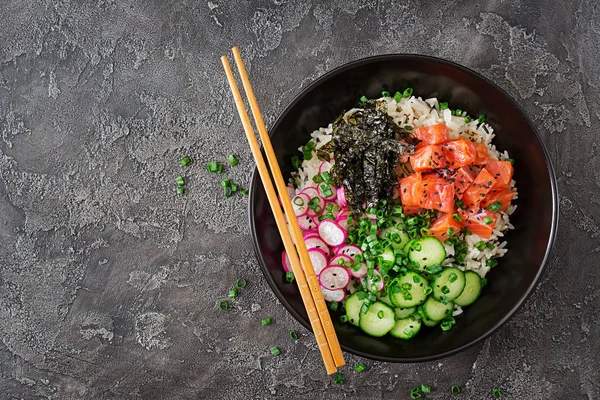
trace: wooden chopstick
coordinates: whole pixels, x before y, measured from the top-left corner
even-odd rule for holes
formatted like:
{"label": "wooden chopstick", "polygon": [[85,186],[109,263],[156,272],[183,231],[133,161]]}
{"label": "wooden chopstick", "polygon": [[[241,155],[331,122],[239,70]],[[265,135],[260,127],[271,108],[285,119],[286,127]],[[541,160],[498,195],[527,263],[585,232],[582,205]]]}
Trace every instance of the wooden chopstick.
{"label": "wooden chopstick", "polygon": [[[321,291],[319,282],[314,270],[301,232],[298,226],[286,186],[263,119],[251,85],[238,48],[233,46],[232,51],[242,82],[263,146],[275,183],[291,228],[293,238],[297,248],[304,271],[326,335],[329,346],[337,368],[345,365],[343,354],[324,299]],[[288,231],[283,232],[288,236]]]}
{"label": "wooden chopstick", "polygon": [[[314,301],[292,240],[289,233],[284,216],[279,204],[276,193],[250,121],[247,112],[227,58],[224,55],[221,59],[234,99],[243,126],[264,187],[281,237],[299,288],[302,300],[304,304],[324,362],[327,373],[331,374],[337,371],[332,355],[321,321],[319,313],[316,308]],[[297,225],[295,217],[288,219]],[[287,196],[287,191],[283,191]],[[313,264],[308,264],[311,268]]]}

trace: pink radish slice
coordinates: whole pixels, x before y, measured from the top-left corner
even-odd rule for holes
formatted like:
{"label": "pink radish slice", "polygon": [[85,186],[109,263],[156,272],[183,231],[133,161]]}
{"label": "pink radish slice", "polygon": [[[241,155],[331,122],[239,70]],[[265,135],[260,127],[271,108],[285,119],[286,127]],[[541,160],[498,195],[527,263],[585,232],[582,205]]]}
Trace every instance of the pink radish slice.
{"label": "pink radish slice", "polygon": [[316,201],[314,208],[308,208],[307,215],[313,216],[319,216],[324,212],[325,202],[319,194],[317,189],[313,187],[307,187],[300,193],[302,193],[308,196],[310,200],[309,201]]}
{"label": "pink radish slice", "polygon": [[307,215],[303,215],[303,216],[297,218],[298,224],[301,229],[305,231],[309,231],[315,229],[317,225],[311,216]]}
{"label": "pink radish slice", "polygon": [[319,165],[318,172],[320,174],[326,171],[330,171],[332,164],[331,163],[327,161],[324,161]]}
{"label": "pink radish slice", "polygon": [[343,185],[336,189],[337,195],[337,200],[341,207],[345,207],[347,205],[347,201],[345,195],[345,190]]}
{"label": "pink radish slice", "polygon": [[[343,266],[349,268],[354,262],[352,258],[346,255],[340,254],[333,256],[330,261],[330,265]],[[342,262],[342,264],[339,263]]]}
{"label": "pink radish slice", "polygon": [[296,189],[292,186],[288,185],[287,187],[286,185],[286,190],[290,198],[294,196],[296,193]]}
{"label": "pink radish slice", "polygon": [[334,289],[344,289],[348,284],[350,279],[350,275],[346,268],[334,265],[330,265],[322,270],[319,276],[319,281],[322,287],[333,290]]}
{"label": "pink radish slice", "polygon": [[306,239],[312,236],[316,236],[319,237],[317,228],[312,230],[303,232],[303,238]]}
{"label": "pink radish slice", "polygon": [[336,223],[330,220],[323,220],[318,227],[319,234],[325,243],[331,246],[338,246],[344,243],[346,239],[346,231],[343,229]]}
{"label": "pink radish slice", "polygon": [[297,217],[300,216],[307,214],[307,213],[309,209],[308,204],[310,200],[310,198],[305,194],[301,193],[291,198],[292,206],[294,210],[294,212]]}
{"label": "pink radish slice", "polygon": [[357,279],[353,278],[351,278],[346,288],[347,291],[351,294],[352,294],[359,290],[353,285],[360,282]]}
{"label": "pink radish slice", "polygon": [[357,270],[355,271],[354,269],[350,268],[350,272],[352,275],[354,277],[359,279],[362,278],[367,275],[368,271],[368,267],[367,267],[366,263],[362,262],[361,265],[361,267]]}
{"label": "pink radish slice", "polygon": [[[319,195],[325,200],[330,201],[334,200],[337,196],[337,192],[335,187],[325,182],[322,182],[318,184],[317,188],[319,192]],[[326,194],[330,194],[327,197]]]}
{"label": "pink radish slice", "polygon": [[379,292],[383,290],[384,288],[384,282],[381,274],[376,270],[374,270],[374,276],[378,276],[379,277],[378,282],[373,282],[372,278],[367,277],[367,286],[368,290],[372,290],[372,287],[374,284]]}
{"label": "pink radish slice", "polygon": [[321,288],[322,293],[325,301],[329,302],[333,301],[340,302],[345,299],[346,293],[345,289],[338,289],[332,290],[322,287]]}
{"label": "pink radish slice", "polygon": [[344,216],[340,218],[338,217],[335,222],[343,229],[347,231],[349,227],[348,220],[348,216]]}
{"label": "pink radish slice", "polygon": [[307,248],[308,249],[316,248],[322,250],[327,254],[328,254],[330,250],[326,243],[321,239],[318,237],[312,237],[304,240]]}
{"label": "pink radish slice", "polygon": [[289,259],[285,250],[284,250],[282,254],[282,262],[283,268],[285,272],[292,272],[291,267]]}
{"label": "pink radish slice", "polygon": [[360,248],[354,245],[347,245],[341,247],[336,254],[341,254],[346,255],[350,257],[355,261],[356,261],[354,256],[358,254],[362,256],[362,252]]}
{"label": "pink radish slice", "polygon": [[322,249],[313,248],[308,250],[308,254],[310,258],[315,274],[319,275],[322,270],[328,265],[328,258],[326,254]]}

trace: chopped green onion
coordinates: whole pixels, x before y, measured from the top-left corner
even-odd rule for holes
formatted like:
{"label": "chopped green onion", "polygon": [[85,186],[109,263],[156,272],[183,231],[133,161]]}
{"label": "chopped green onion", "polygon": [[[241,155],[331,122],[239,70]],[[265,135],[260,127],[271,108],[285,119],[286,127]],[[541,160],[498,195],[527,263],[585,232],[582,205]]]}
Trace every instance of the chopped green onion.
{"label": "chopped green onion", "polygon": [[449,278],[448,278],[450,283],[451,283],[455,282],[458,278],[458,275],[456,273],[452,272],[449,276]]}
{"label": "chopped green onion", "polygon": [[498,399],[503,397],[503,396],[500,390],[498,389],[493,389],[492,393],[494,398]]}
{"label": "chopped green onion", "polygon": [[432,294],[433,289],[429,286],[427,286],[424,291],[424,293],[426,296],[430,294],[431,292]]}
{"label": "chopped green onion", "polygon": [[213,160],[206,167],[208,171],[214,173],[218,173],[220,165],[216,162],[218,161]]}
{"label": "chopped green onion", "polygon": [[178,187],[177,190],[177,194],[184,194],[185,192],[185,188],[183,187]]}
{"label": "chopped green onion", "polygon": [[234,298],[238,296],[238,292],[237,288],[233,288],[229,290],[228,297],[230,298]]}
{"label": "chopped green onion", "polygon": [[446,286],[444,286],[446,285],[442,286],[441,291],[443,294],[448,294],[450,291],[450,289]]}
{"label": "chopped green onion", "polygon": [[453,385],[450,390],[452,395],[456,395],[460,393],[461,391],[460,387],[456,385]]}
{"label": "chopped green onion", "polygon": [[238,159],[234,156],[236,155],[229,155],[227,158],[231,166],[235,166],[238,165]]}
{"label": "chopped green onion", "polygon": [[329,184],[333,184],[334,183],[333,180],[330,175],[329,171],[324,171],[324,172],[320,174],[324,181]]}
{"label": "chopped green onion", "polygon": [[340,320],[343,324],[344,323],[348,322],[348,317],[346,315],[342,315],[340,316]]}
{"label": "chopped green onion", "polygon": [[464,208],[465,205],[463,201],[461,200],[456,201],[455,203],[458,209],[459,208]]}
{"label": "chopped green onion", "polygon": [[390,93],[387,91],[382,91],[382,97],[390,97]]}
{"label": "chopped green onion", "polygon": [[247,280],[244,278],[240,278],[236,281],[236,285],[238,288],[242,288],[246,286],[247,284]]}
{"label": "chopped green onion", "polygon": [[431,391],[431,386],[422,384],[421,387],[421,391],[424,393],[430,393]]}
{"label": "chopped green onion", "polygon": [[422,395],[420,392],[420,388],[417,386],[416,386],[411,389],[410,396],[413,399],[417,399],[422,397]]}
{"label": "chopped green onion", "polygon": [[181,176],[179,176],[175,178],[175,180],[178,186],[181,187],[185,185],[185,181],[183,177]]}
{"label": "chopped green onion", "polygon": [[273,356],[278,356],[280,355],[280,351],[278,347],[276,346],[274,346],[270,348],[270,351]]}
{"label": "chopped green onion", "polygon": [[489,217],[485,217],[487,218],[484,218],[483,222],[487,225],[491,224],[495,221],[491,218]]}
{"label": "chopped green onion", "polygon": [[364,95],[362,96],[361,96],[359,100],[360,102],[360,104],[365,104],[363,103],[367,102],[368,98]]}
{"label": "chopped green onion", "polygon": [[271,323],[271,318],[263,318],[261,322],[263,326],[270,325]]}
{"label": "chopped green onion", "polygon": [[323,179],[321,175],[318,174],[313,177],[313,182],[318,184],[319,183],[323,182]]}
{"label": "chopped green onion", "polygon": [[462,218],[458,213],[454,213],[453,215],[452,213],[452,219],[453,219],[458,222],[462,222]]}
{"label": "chopped green onion", "polygon": [[360,313],[362,314],[366,314],[368,312],[369,304],[368,305],[366,301],[361,307]]}
{"label": "chopped green onion", "polygon": [[293,156],[291,160],[293,168],[296,170],[300,168],[301,166],[301,162],[298,156]]}
{"label": "chopped green onion", "polygon": [[225,179],[220,181],[221,186],[224,188],[230,187],[231,183],[230,179],[228,178]]}
{"label": "chopped green onion", "polygon": [[243,189],[239,190],[240,193],[245,196],[248,196],[249,192],[249,190],[247,189]]}
{"label": "chopped green onion", "polygon": [[398,103],[400,102],[403,96],[402,95],[400,92],[396,92],[394,95],[394,100]]}
{"label": "chopped green onion", "polygon": [[360,300],[365,300],[367,297],[366,293],[362,292],[360,292],[359,294],[358,292],[357,298]]}
{"label": "chopped green onion", "polygon": [[383,319],[384,318],[384,314],[383,310],[381,310],[377,313],[377,317],[380,319]]}
{"label": "chopped green onion", "polygon": [[485,245],[488,249],[493,250],[495,247],[495,245],[491,242],[487,242]]}
{"label": "chopped green onion", "polygon": [[181,166],[184,166],[188,165],[191,161],[191,159],[187,156],[186,156],[181,160],[180,161]]}
{"label": "chopped green onion", "polygon": [[366,366],[364,363],[360,363],[355,367],[355,371],[359,373],[363,372],[367,367]]}
{"label": "chopped green onion", "polygon": [[447,230],[447,235],[450,236],[452,236],[455,232],[455,228],[451,227]]}
{"label": "chopped green onion", "polygon": [[442,271],[442,267],[439,265],[431,265],[433,266],[426,267],[426,272],[430,274],[434,274],[438,273]]}
{"label": "chopped green onion", "polygon": [[475,246],[477,250],[482,251],[486,246],[486,242],[482,241],[477,242]]}
{"label": "chopped green onion", "polygon": [[329,304],[329,309],[335,312],[336,311],[337,311],[339,304],[337,301],[331,301]]}
{"label": "chopped green onion", "polygon": [[233,193],[237,192],[238,186],[237,184],[231,184],[230,189],[231,187],[231,192]]}
{"label": "chopped green onion", "polygon": [[472,118],[471,117],[467,115],[464,119],[465,124],[466,123],[470,123],[472,120]]}
{"label": "chopped green onion", "polygon": [[515,160],[510,158],[506,160],[512,164],[510,165],[514,165],[515,161]]}
{"label": "chopped green onion", "polygon": [[503,206],[502,202],[498,201],[496,201],[488,206],[488,210],[492,212],[499,211],[502,207]]}
{"label": "chopped green onion", "polygon": [[299,339],[299,337],[296,331],[295,330],[291,330],[289,333],[291,339],[295,341]]}
{"label": "chopped green onion", "polygon": [[461,116],[463,111],[460,109],[456,109],[455,111],[455,115],[457,116]]}
{"label": "chopped green onion", "polygon": [[486,261],[486,266],[490,267],[494,267],[498,265],[498,263],[497,259],[491,258]]}
{"label": "chopped green onion", "polygon": [[444,110],[448,108],[448,102],[443,102],[439,103],[440,110]]}
{"label": "chopped green onion", "polygon": [[481,283],[482,287],[486,286],[488,282],[489,281],[485,278],[483,278],[482,280],[481,278]]}
{"label": "chopped green onion", "polygon": [[294,282],[295,279],[294,274],[294,273],[290,271],[291,272],[286,272],[285,277],[286,281],[290,283]]}
{"label": "chopped green onion", "polygon": [[419,283],[421,282],[421,278],[417,275],[415,275],[417,274],[413,275],[413,282],[415,283]]}
{"label": "chopped green onion", "polygon": [[337,384],[343,384],[344,382],[344,378],[343,374],[339,373],[338,372],[335,376],[335,380],[334,383]]}
{"label": "chopped green onion", "polygon": [[481,123],[485,122],[486,118],[486,115],[484,114],[480,115],[478,118],[478,122]]}
{"label": "chopped green onion", "polygon": [[219,303],[219,308],[224,311],[230,310],[229,309],[230,307],[228,301],[224,300],[221,300]]}
{"label": "chopped green onion", "polygon": [[411,96],[413,92],[413,88],[409,87],[408,88],[407,87],[403,93],[403,97],[407,98]]}
{"label": "chopped green onion", "polygon": [[407,126],[404,126],[404,129],[408,131],[412,131],[413,129],[413,127],[409,125],[405,125]]}

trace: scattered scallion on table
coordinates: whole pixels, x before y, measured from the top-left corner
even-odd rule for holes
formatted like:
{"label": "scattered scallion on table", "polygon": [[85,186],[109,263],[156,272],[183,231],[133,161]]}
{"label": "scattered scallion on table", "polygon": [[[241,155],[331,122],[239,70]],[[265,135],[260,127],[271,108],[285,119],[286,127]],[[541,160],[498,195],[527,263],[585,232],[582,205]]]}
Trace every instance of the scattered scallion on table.
{"label": "scattered scallion on table", "polygon": [[291,330],[289,333],[291,339],[295,341],[297,341],[299,338],[299,336],[295,330]]}
{"label": "scattered scallion on table", "polygon": [[456,395],[460,393],[461,391],[460,387],[456,385],[453,385],[450,390],[450,391],[452,395]]}
{"label": "scattered scallion on table", "polygon": [[267,318],[269,317],[262,319],[261,323],[263,326],[270,325],[271,323],[271,318]]}
{"label": "scattered scallion on table", "polygon": [[223,310],[221,311],[225,311],[229,310],[230,307],[228,301],[226,300],[221,300],[219,303],[219,309]]}
{"label": "scattered scallion on table", "polygon": [[237,158],[232,154],[227,157],[228,161],[231,166],[235,166],[239,163]]}
{"label": "scattered scallion on table", "polygon": [[242,288],[246,286],[247,285],[247,281],[244,277],[240,278],[236,281],[236,285],[238,288]]}
{"label": "scattered scallion on table", "polygon": [[190,157],[186,156],[184,158],[180,160],[181,167],[182,166],[187,166],[191,161]]}
{"label": "scattered scallion on table", "polygon": [[421,391],[424,393],[430,393],[432,388],[428,385],[422,384],[421,387]]}
{"label": "scattered scallion on table", "polygon": [[344,382],[344,378],[343,374],[339,373],[338,372],[335,376],[335,384],[343,384]]}
{"label": "scattered scallion on table", "polygon": [[230,298],[234,298],[238,296],[238,292],[237,288],[233,288],[229,290],[228,297]]}
{"label": "scattered scallion on table", "polygon": [[364,363],[360,363],[356,365],[355,370],[356,372],[360,373],[366,370],[367,367],[366,366]]}
{"label": "scattered scallion on table", "polygon": [[496,388],[492,390],[492,393],[494,398],[499,399],[503,397],[503,396],[500,390]]}
{"label": "scattered scallion on table", "polygon": [[290,271],[291,272],[286,272],[285,277],[286,281],[290,283],[294,282],[295,278],[294,273]]}
{"label": "scattered scallion on table", "polygon": [[270,351],[273,356],[279,356],[281,352],[280,353],[280,349],[276,346],[274,346],[270,348]]}

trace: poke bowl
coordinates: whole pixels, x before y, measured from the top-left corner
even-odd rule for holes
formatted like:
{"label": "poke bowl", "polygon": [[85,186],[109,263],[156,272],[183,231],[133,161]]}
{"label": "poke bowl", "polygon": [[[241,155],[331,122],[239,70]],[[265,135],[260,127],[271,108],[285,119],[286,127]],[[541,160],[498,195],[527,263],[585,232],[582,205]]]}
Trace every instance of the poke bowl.
{"label": "poke bowl", "polygon": [[[300,225],[342,348],[354,354],[381,361],[400,362],[426,361],[455,354],[485,339],[506,322],[526,300],[538,282],[556,235],[558,211],[556,180],[548,154],[534,125],[515,101],[493,82],[462,66],[440,59],[416,55],[384,55],[359,60],[330,71],[303,90],[281,114],[269,132]],[[257,172],[253,174],[250,190],[249,216],[256,254],[264,276],[283,306],[307,329],[311,327],[298,290],[288,266],[285,252]]]}

